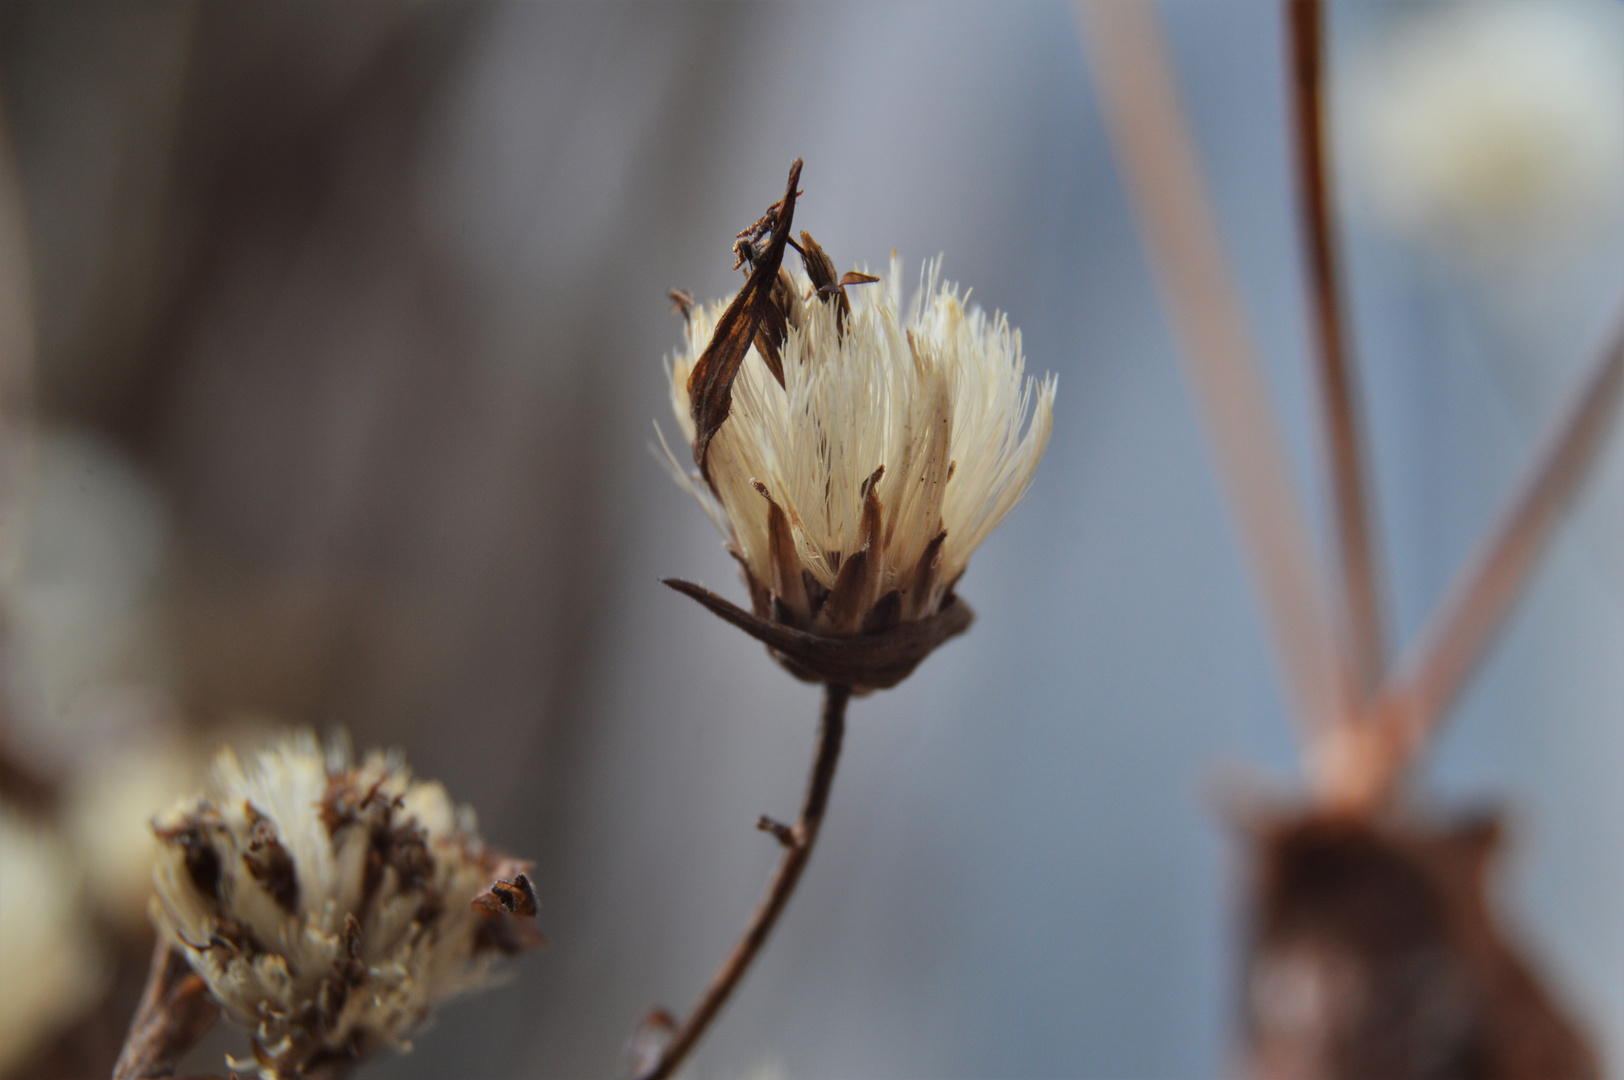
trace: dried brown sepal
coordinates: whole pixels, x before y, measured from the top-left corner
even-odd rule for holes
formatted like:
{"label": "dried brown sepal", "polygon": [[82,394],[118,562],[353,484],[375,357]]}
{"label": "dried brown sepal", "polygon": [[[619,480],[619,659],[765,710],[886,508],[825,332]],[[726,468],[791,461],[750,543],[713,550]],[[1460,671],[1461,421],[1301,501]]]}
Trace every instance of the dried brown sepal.
{"label": "dried brown sepal", "polygon": [[532,883],[525,872],[531,864],[504,858],[495,863],[504,876],[494,881],[490,887],[471,901],[471,906],[483,918],[476,932],[475,949],[481,952],[494,950],[508,957],[541,948],[546,940],[534,923],[539,907]]}
{"label": "dried brown sepal", "polygon": [[834,261],[808,232],[803,230],[800,235],[801,242],[797,247],[801,254],[804,267],[818,297],[825,302],[836,301],[838,305],[836,312],[836,334],[843,332],[845,319],[851,315],[851,303],[844,290],[849,285],[879,282],[879,277],[855,271],[849,271],[837,278]]}
{"label": "dried brown sepal", "polygon": [[838,278],[833,260],[808,232],[803,230],[800,234],[800,247],[803,265],[818,297],[825,303],[836,302],[838,306],[836,313],[837,332],[843,331],[845,317],[850,315],[850,305]]}
{"label": "dried brown sepal", "polygon": [[224,824],[215,814],[200,812],[184,815],[175,826],[166,828],[153,825],[154,836],[162,843],[175,843],[181,846],[183,853],[183,864],[193,884],[201,894],[212,899],[217,907],[221,899],[220,888],[222,868],[219,854],[209,837],[210,833],[224,828]]}
{"label": "dried brown sepal", "polygon": [[473,906],[482,916],[491,917],[506,913],[528,918],[535,918],[539,912],[534,889],[526,874],[520,873],[512,881],[498,880],[472,901]]}
{"label": "dried brown sepal", "polygon": [[[771,303],[792,221],[802,163],[798,158],[791,167],[784,198],[741,236],[740,265],[751,264],[747,281],[722,314],[711,339],[693,366],[688,384],[695,435],[693,447],[694,460],[704,478],[709,482],[707,454],[709,443],[729,415],[732,385]],[[771,232],[766,247],[758,247],[756,241]]]}
{"label": "dried brown sepal", "polygon": [[679,289],[671,289],[667,294],[673,305],[671,310],[673,314],[680,314],[686,323],[691,322],[691,314],[695,304],[693,296],[690,291]]}
{"label": "dried brown sepal", "polygon": [[774,501],[765,485],[757,481],[755,487],[769,504],[768,521],[769,555],[771,566],[770,592],[774,606],[773,616],[778,620],[796,625],[803,619],[808,618],[809,604],[806,592],[800,559],[796,548],[790,523],[784,510]]}
{"label": "dried brown sepal", "polygon": [[676,579],[665,579],[663,583],[700,603],[716,615],[764,643],[785,668],[801,680],[846,686],[858,693],[895,686],[938,646],[966,630],[974,617],[969,607],[954,595],[946,598],[936,615],[898,625],[882,633],[865,636],[833,637],[809,633],[753,615],[697,584]]}
{"label": "dried brown sepal", "polygon": [[1317,811],[1262,816],[1249,827],[1257,846],[1257,878],[1244,1004],[1253,1075],[1261,1080],[1465,1077],[1594,1079],[1600,1075],[1594,1052],[1502,930],[1490,901],[1490,873],[1501,830],[1497,816],[1477,815],[1438,825],[1375,819],[1369,815]]}
{"label": "dried brown sepal", "polygon": [[822,632],[841,636],[861,633],[865,618],[877,599],[880,569],[878,554],[880,531],[883,515],[877,492],[878,484],[884,472],[883,464],[864,482],[862,490],[864,501],[860,527],[862,547],[844,560],[840,566],[830,595],[814,628]]}
{"label": "dried brown sepal", "polygon": [[244,802],[245,814],[250,823],[249,848],[242,856],[244,864],[249,873],[285,912],[294,913],[298,905],[299,884],[293,859],[278,837],[274,824],[251,804]]}
{"label": "dried brown sepal", "polygon": [[774,334],[769,328],[769,320],[764,318],[755,335],[754,342],[758,352],[769,370],[781,387],[785,386],[782,356],[779,347],[783,340],[783,336]]}
{"label": "dried brown sepal", "polygon": [[908,591],[907,609],[902,613],[905,618],[917,618],[931,595],[940,577],[941,551],[948,532],[942,528],[925,548],[910,577]]}

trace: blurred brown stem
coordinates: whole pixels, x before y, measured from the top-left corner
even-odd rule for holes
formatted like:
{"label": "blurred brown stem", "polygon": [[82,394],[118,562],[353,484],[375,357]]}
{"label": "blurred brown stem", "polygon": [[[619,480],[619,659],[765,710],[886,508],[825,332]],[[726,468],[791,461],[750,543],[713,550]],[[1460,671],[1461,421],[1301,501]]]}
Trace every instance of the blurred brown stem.
{"label": "blurred brown stem", "polygon": [[219,1016],[219,1008],[209,993],[203,979],[192,970],[184,955],[161,936],[155,948],[147,984],[112,1075],[113,1080],[142,1080],[173,1076],[176,1063],[207,1031]]}
{"label": "blurred brown stem", "polygon": [[772,828],[768,819],[763,819],[763,828],[777,837],[784,848],[784,855],[749,925],[713,978],[695,1008],[649,1067],[640,1072],[638,1080],[667,1080],[696,1045],[742,979],[788,903],[809,860],[821,826],[842,745],[850,688],[834,684],[826,684],[816,751],[799,820],[791,828]]}
{"label": "blurred brown stem", "polygon": [[1323,3],[1319,0],[1286,0],[1299,197],[1308,266],[1321,399],[1326,428],[1329,476],[1351,668],[1357,694],[1363,701],[1380,681],[1384,667],[1383,618],[1364,458],[1360,439],[1361,411],[1343,310],[1326,131]]}
{"label": "blurred brown stem", "polygon": [[1436,731],[1456,694],[1487,650],[1551,534],[1604,443],[1624,392],[1624,324],[1622,320],[1591,372],[1547,432],[1530,468],[1507,500],[1495,526],[1486,532],[1434,613],[1427,628],[1387,681],[1375,704],[1374,766],[1363,795],[1368,802],[1391,790]]}
{"label": "blurred brown stem", "polygon": [[1324,766],[1321,744],[1355,712],[1353,681],[1323,587],[1324,582],[1290,475],[1286,453],[1239,291],[1232,279],[1155,11],[1149,0],[1074,0],[1086,53],[1108,131],[1163,300],[1181,344],[1179,353],[1209,437],[1295,713],[1302,723],[1312,765]]}

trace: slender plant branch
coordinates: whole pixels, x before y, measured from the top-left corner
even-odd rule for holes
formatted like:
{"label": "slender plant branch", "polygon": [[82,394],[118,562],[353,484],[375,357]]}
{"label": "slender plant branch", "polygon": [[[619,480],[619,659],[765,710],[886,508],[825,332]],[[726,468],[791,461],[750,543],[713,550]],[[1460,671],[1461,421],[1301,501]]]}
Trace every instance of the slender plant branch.
{"label": "slender plant branch", "polygon": [[785,826],[764,817],[758,825],[775,836],[784,847],[784,855],[749,925],[713,978],[693,1011],[665,1046],[654,1063],[639,1075],[639,1080],[667,1080],[696,1045],[742,979],[787,904],[809,860],[820,829],[839,758],[845,727],[845,712],[851,691],[846,687],[828,683],[825,693],[817,744],[800,817],[794,826]]}
{"label": "slender plant branch", "polygon": [[112,1076],[113,1080],[142,1080],[173,1076],[175,1065],[215,1022],[220,1012],[201,977],[194,973],[183,954],[160,936],[154,952],[148,980]]}
{"label": "slender plant branch", "polygon": [[1322,405],[1326,428],[1328,465],[1351,671],[1361,701],[1375,690],[1384,673],[1385,655],[1380,566],[1374,547],[1373,503],[1368,493],[1361,433],[1361,411],[1350,342],[1343,315],[1325,109],[1324,25],[1322,0],[1285,0],[1290,55],[1298,175]]}
{"label": "slender plant branch", "polygon": [[1434,613],[1425,631],[1404,657],[1376,700],[1376,720],[1380,727],[1367,798],[1376,798],[1392,788],[1415,756],[1435,733],[1456,694],[1488,648],[1540,553],[1605,440],[1624,390],[1624,326],[1622,322],[1592,371],[1548,431],[1529,469],[1507,500],[1496,525],[1485,534]]}
{"label": "slender plant branch", "polygon": [[1295,714],[1304,724],[1311,766],[1323,767],[1325,736],[1354,711],[1354,699],[1346,655],[1335,629],[1303,512],[1287,468],[1287,459],[1241,298],[1231,278],[1195,150],[1186,127],[1171,66],[1154,11],[1146,0],[1075,0],[1085,48],[1113,147],[1172,323],[1182,339],[1185,374],[1206,426]]}

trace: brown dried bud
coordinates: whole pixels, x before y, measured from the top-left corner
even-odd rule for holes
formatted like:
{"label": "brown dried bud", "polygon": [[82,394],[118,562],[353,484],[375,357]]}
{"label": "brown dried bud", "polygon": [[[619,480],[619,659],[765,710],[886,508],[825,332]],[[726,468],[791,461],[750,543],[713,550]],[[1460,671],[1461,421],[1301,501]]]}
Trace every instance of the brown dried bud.
{"label": "brown dried bud", "polygon": [[1244,1006],[1253,1075],[1262,1080],[1327,1080],[1563,1077],[1590,1080],[1601,1076],[1593,1051],[1501,929],[1489,900],[1489,870],[1500,833],[1499,819],[1486,815],[1442,827],[1374,820],[1362,815],[1322,812],[1265,818],[1255,829],[1259,851]]}

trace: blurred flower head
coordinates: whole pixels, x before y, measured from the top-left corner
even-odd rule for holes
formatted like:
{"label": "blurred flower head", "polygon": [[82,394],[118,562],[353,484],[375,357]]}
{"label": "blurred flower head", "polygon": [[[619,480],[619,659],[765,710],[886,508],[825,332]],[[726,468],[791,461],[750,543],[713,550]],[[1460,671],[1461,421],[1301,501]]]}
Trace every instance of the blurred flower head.
{"label": "blurred flower head", "polygon": [[19,511],[25,523],[20,561],[5,593],[8,647],[3,661],[15,701],[13,737],[19,748],[49,771],[74,771],[101,752],[111,739],[144,734],[162,726],[167,711],[161,689],[169,670],[162,584],[169,532],[166,510],[157,490],[124,452],[101,436],[65,428],[45,428],[38,436],[28,497]]}
{"label": "blurred flower head", "polygon": [[1347,87],[1353,122],[1354,162],[1377,216],[1397,231],[1476,257],[1533,244],[1550,244],[1580,238],[1600,220],[1624,214],[1624,7],[1599,0],[1475,0],[1398,16],[1405,21],[1378,54],[1355,66]]}
{"label": "blurred flower head", "polygon": [[154,740],[109,754],[87,766],[68,780],[63,815],[64,834],[83,879],[87,898],[106,921],[119,930],[144,930],[153,880],[153,865],[158,847],[150,825],[153,814],[170,806],[183,793],[195,787],[202,763],[177,741]]}
{"label": "blurred flower head", "polygon": [[104,967],[94,947],[90,920],[79,902],[78,878],[66,853],[52,836],[0,804],[0,974],[0,1074],[6,1074],[45,1040],[92,1003],[103,983]]}
{"label": "blurred flower head", "polygon": [[[1021,498],[1051,433],[1054,378],[1039,384],[1025,375],[1019,335],[1003,317],[966,306],[955,287],[938,283],[935,263],[925,265],[917,293],[904,302],[899,261],[893,258],[886,280],[851,287],[849,304],[818,289],[805,273],[781,272],[779,287],[787,327],[775,368],[753,347],[734,382],[731,411],[709,446],[710,489],[677,468],[677,475],[721,529],[745,571],[757,615],[818,634],[839,636],[872,633],[935,614],[965,570],[970,554]],[[689,318],[686,348],[670,364],[673,409],[690,440],[695,434],[688,383],[695,362],[711,339],[726,302],[695,309]]]}
{"label": "blurred flower head", "polygon": [[208,793],[183,802],[153,823],[160,841],[155,912],[161,930],[182,949],[231,1018],[251,1031],[259,1074],[267,1080],[295,1077],[320,1061],[364,1057],[387,1045],[402,1049],[438,1002],[491,980],[495,960],[540,943],[531,925],[513,916],[534,916],[534,899],[522,866],[482,847],[470,808],[453,806],[441,784],[414,779],[398,755],[371,754],[355,765],[342,745],[323,750],[310,733],[301,732],[244,761],[227,749],[216,760]]}

